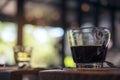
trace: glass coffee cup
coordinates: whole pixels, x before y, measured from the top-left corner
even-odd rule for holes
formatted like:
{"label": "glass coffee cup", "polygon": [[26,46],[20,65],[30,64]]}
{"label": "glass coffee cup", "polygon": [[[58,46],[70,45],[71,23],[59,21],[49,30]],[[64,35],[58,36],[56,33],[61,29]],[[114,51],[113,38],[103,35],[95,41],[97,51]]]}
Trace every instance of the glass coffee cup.
{"label": "glass coffee cup", "polygon": [[68,39],[69,41],[72,54],[73,59],[76,64],[76,67],[81,68],[102,68],[106,57],[108,46],[110,39],[110,30],[108,28],[102,27],[82,27],[75,29],[71,29],[67,31],[67,35],[69,39]]}

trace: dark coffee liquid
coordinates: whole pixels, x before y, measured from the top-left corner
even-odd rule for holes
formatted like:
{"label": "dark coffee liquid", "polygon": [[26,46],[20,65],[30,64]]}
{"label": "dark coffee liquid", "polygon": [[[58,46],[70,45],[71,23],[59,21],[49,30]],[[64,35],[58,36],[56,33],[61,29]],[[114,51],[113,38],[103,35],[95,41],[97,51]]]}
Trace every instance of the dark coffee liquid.
{"label": "dark coffee liquid", "polygon": [[94,63],[97,62],[95,63],[100,62],[104,62],[107,50],[107,47],[103,46],[72,46],[71,48],[73,59],[75,63]]}

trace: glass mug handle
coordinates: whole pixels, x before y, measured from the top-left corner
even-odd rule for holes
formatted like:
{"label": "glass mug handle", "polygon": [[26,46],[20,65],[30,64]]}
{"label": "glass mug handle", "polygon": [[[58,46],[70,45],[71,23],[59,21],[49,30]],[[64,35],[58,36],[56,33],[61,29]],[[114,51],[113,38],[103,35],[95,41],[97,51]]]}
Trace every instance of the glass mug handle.
{"label": "glass mug handle", "polygon": [[100,42],[98,43],[103,44],[107,47],[108,47],[110,40],[111,34],[110,36],[110,31],[107,29],[103,29],[105,30],[99,30],[95,31],[96,33],[96,37]]}
{"label": "glass mug handle", "polygon": [[105,30],[105,34],[103,35],[108,35],[108,36],[107,40],[108,38],[106,45],[107,47],[109,44],[111,35],[110,34],[110,30],[109,32],[106,28]]}

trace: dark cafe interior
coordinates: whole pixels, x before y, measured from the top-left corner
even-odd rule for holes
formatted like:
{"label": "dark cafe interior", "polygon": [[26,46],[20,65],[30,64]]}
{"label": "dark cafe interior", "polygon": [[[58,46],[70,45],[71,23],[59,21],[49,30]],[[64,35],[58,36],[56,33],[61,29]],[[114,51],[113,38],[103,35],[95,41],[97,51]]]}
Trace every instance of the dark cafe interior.
{"label": "dark cafe interior", "polygon": [[[0,80],[120,80],[120,22],[120,0],[0,0]],[[99,62],[98,52],[100,52],[102,48],[99,46],[106,47],[105,54],[102,52],[99,54],[104,54]],[[73,46],[74,47],[78,48],[79,46],[87,48],[85,49],[81,48],[73,50]],[[107,45],[105,45],[106,42],[104,41],[100,43],[100,39],[103,40],[107,39]],[[70,37],[67,34],[68,30],[71,30]],[[92,42],[90,44],[83,41],[88,41]],[[92,52],[96,52],[92,57]],[[79,41],[76,40],[80,37]],[[69,38],[71,41],[69,44]],[[96,58],[96,61],[93,59]],[[79,32],[77,32],[78,30],[79,28]],[[78,34],[78,38],[76,37]],[[84,58],[84,60],[81,59]],[[89,61],[92,60],[94,61]]]}

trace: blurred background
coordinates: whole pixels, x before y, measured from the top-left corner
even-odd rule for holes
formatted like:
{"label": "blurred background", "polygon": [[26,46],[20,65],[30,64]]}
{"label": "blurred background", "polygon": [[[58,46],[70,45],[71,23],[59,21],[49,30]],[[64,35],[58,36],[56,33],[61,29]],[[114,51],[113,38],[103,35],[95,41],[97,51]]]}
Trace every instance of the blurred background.
{"label": "blurred background", "polygon": [[106,27],[110,28],[111,32],[112,35],[111,40],[109,47],[108,54],[106,59],[109,61],[114,63],[115,65],[120,66],[120,14],[120,4],[119,6],[120,1],[118,0],[0,0],[0,64],[1,64],[5,63],[6,65],[11,66],[15,65],[14,55],[13,51],[13,47],[16,45],[20,45],[31,46],[33,47],[31,63],[32,67],[56,67],[54,66],[61,67],[75,67],[75,65],[72,59],[70,49],[69,50],[67,39],[65,34],[67,29],[71,28],[72,27],[83,27],[85,26]]}

